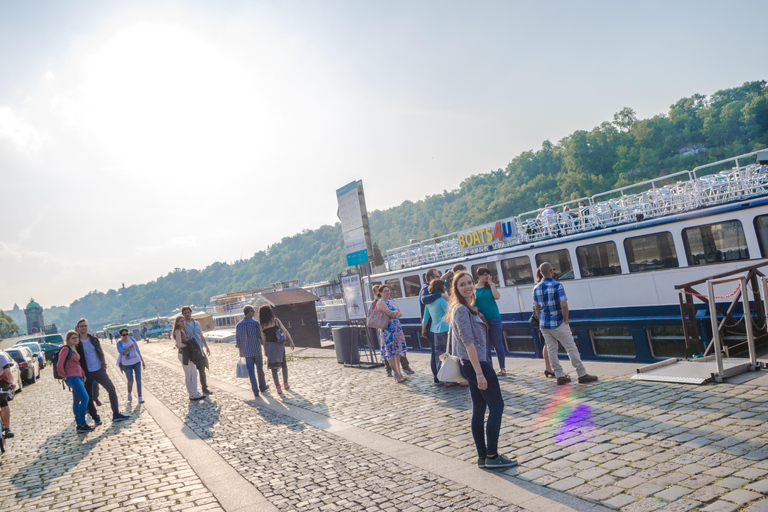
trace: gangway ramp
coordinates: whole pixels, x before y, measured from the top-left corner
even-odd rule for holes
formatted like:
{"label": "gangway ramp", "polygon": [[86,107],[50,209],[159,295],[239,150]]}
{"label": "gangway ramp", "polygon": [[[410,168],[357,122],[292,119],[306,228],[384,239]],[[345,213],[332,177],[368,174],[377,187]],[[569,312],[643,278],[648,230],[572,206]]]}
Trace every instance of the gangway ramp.
{"label": "gangway ramp", "polygon": [[759,367],[760,363],[754,368],[749,358],[722,358],[722,373],[718,372],[718,363],[714,355],[709,357],[689,360],[673,358],[636,369],[637,373],[631,377],[632,380],[677,383],[701,385],[714,381],[720,381]]}

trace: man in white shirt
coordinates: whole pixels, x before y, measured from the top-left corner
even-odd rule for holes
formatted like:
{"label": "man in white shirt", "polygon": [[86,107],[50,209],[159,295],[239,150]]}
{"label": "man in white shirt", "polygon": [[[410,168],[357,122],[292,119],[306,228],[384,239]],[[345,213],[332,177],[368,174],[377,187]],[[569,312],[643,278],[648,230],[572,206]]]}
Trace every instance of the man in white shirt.
{"label": "man in white shirt", "polygon": [[210,350],[204,337],[200,324],[192,318],[192,310],[190,306],[183,306],[181,312],[186,324],[185,329],[188,337],[196,340],[200,347],[201,351],[204,355],[204,361],[197,367],[199,372],[201,386],[204,394],[209,395],[213,393],[208,389],[205,370],[209,367],[208,358],[210,354]]}

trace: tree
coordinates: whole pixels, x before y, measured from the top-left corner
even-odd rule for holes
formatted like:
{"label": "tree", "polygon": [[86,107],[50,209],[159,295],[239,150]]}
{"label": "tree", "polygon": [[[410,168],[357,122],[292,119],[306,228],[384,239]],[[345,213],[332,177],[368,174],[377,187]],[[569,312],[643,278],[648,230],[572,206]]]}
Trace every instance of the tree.
{"label": "tree", "polygon": [[372,247],[373,255],[373,262],[375,266],[380,266],[384,264],[384,259],[382,255],[381,251],[377,243],[375,242],[374,242]]}
{"label": "tree", "polygon": [[613,116],[613,125],[622,132],[626,132],[630,130],[632,126],[636,123],[637,119],[635,111],[629,107],[625,107],[620,111]]}
{"label": "tree", "polygon": [[20,331],[20,326],[12,319],[6,314],[2,311],[0,311],[0,337],[5,337],[16,331]]}

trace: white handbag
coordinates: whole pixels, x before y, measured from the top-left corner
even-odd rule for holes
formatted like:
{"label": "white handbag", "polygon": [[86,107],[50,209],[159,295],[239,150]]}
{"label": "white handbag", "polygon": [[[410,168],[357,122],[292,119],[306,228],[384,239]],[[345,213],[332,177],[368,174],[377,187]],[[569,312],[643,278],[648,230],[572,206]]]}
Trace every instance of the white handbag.
{"label": "white handbag", "polygon": [[446,349],[446,353],[439,356],[442,363],[437,375],[438,380],[442,382],[451,382],[461,384],[467,384],[468,382],[461,373],[461,365],[459,357],[451,354],[452,344],[452,334],[453,328],[449,332],[448,340]]}
{"label": "white handbag", "polygon": [[247,366],[245,358],[241,358],[237,364],[236,373],[236,378],[249,378]]}

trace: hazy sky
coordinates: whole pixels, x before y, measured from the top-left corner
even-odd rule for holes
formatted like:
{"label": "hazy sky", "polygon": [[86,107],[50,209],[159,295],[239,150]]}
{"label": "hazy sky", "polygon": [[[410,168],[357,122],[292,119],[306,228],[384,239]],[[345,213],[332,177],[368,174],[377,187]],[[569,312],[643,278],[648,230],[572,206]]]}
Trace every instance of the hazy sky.
{"label": "hazy sky", "polygon": [[336,221],[335,189],[355,179],[364,179],[368,209],[384,209],[457,187],[467,176],[503,167],[517,154],[580,129],[590,129],[628,105],[642,118],[662,113],[677,99],[768,78],[768,64],[761,20],[767,19],[768,2],[601,2],[303,1],[178,1],[87,2],[38,0],[0,3],[0,308],[24,307],[31,296],[45,307],[70,303],[87,292],[146,282],[177,268],[203,268],[213,262],[245,258],[286,236]]}

